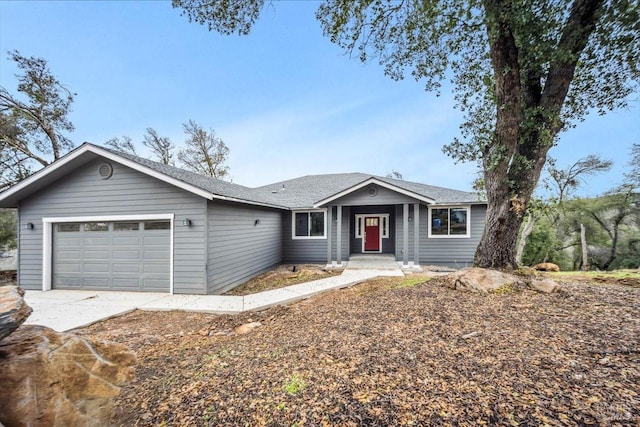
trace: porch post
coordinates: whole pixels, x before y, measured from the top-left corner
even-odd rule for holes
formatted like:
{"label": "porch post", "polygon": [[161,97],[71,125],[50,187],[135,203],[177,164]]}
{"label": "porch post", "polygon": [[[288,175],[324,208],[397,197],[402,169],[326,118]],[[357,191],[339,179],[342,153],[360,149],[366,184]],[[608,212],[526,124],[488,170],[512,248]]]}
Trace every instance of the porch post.
{"label": "porch post", "polygon": [[419,215],[419,210],[420,206],[419,203],[415,203],[414,206],[413,220],[414,234],[414,265],[417,266],[419,265],[419,246],[420,238]]}
{"label": "porch post", "polygon": [[409,212],[409,207],[408,203],[404,203],[403,206],[403,266],[406,266],[408,264],[409,236],[408,228]]}
{"label": "porch post", "polygon": [[327,220],[326,230],[327,234],[326,238],[327,244],[327,264],[331,264],[332,258],[331,260],[332,250],[332,238],[331,240],[332,232],[332,206],[327,206],[327,216],[326,220]]}
{"label": "porch post", "polygon": [[337,218],[336,235],[337,257],[337,262],[340,266],[342,263],[342,238],[341,240],[342,233],[342,205],[337,205]]}

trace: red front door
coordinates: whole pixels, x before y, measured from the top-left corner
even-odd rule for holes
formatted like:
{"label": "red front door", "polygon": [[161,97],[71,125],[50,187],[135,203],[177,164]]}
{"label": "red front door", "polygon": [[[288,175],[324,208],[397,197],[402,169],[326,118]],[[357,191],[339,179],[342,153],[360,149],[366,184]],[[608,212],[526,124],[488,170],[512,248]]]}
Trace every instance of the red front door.
{"label": "red front door", "polygon": [[364,217],[365,223],[365,240],[364,251],[380,251],[380,232],[379,217]]}

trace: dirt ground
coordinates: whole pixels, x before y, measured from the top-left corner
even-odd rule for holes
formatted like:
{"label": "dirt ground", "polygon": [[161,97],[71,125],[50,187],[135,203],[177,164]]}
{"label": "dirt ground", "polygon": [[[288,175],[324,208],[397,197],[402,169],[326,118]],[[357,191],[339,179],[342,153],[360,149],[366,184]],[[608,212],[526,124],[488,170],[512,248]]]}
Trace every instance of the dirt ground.
{"label": "dirt ground", "polygon": [[[119,394],[111,423],[123,426],[304,426],[541,426],[640,426],[640,288],[614,283],[566,282],[562,293],[544,294],[520,288],[484,295],[446,289],[437,277],[426,282],[423,276],[410,277],[377,279],[343,290],[330,292],[292,305],[238,316],[224,316],[179,312],[135,312],[77,331],[83,335],[125,343],[138,354],[137,379]],[[236,332],[237,326],[256,321],[262,325],[243,335]]]}
{"label": "dirt ground", "polygon": [[326,278],[343,272],[339,270],[325,270],[322,265],[312,264],[283,264],[274,269],[252,279],[240,286],[229,291],[224,295],[237,295],[242,296],[306,282]]}

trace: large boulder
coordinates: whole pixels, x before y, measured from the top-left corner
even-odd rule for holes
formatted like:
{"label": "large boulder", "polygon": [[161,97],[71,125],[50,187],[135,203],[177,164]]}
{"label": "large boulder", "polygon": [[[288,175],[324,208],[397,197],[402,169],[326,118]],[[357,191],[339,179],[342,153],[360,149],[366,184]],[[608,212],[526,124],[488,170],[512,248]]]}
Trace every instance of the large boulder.
{"label": "large boulder", "polygon": [[133,379],[135,356],[124,345],[97,341],[93,342],[71,333],[59,333],[43,326],[25,325],[0,342],[0,382],[2,389],[0,396],[0,423],[9,426],[96,426],[105,424],[104,415],[109,413],[112,400],[124,385]]}
{"label": "large boulder", "polygon": [[7,336],[14,332],[28,317],[31,314],[32,310],[23,299],[24,291],[20,288],[14,285],[8,285],[4,286],[0,286],[0,341]]}
{"label": "large boulder", "polygon": [[445,281],[446,285],[453,289],[460,289],[475,292],[487,292],[494,291],[507,285],[514,285],[522,283],[522,279],[513,275],[495,270],[471,267],[469,267],[457,271],[446,276]]}

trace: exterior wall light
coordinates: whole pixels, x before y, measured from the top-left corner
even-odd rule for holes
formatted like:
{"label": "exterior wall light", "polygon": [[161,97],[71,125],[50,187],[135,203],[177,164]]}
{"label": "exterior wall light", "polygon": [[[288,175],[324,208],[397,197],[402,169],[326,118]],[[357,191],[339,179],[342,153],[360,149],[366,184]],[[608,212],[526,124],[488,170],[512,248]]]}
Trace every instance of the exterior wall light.
{"label": "exterior wall light", "polygon": [[256,225],[260,224],[260,219],[256,219],[254,222],[254,226],[258,226]]}
{"label": "exterior wall light", "polygon": [[192,225],[192,221],[190,219],[186,218],[185,218],[182,223],[184,227],[185,226],[190,227]]}
{"label": "exterior wall light", "polygon": [[29,222],[25,224],[24,228],[30,230],[34,229],[34,224],[30,222]]}

